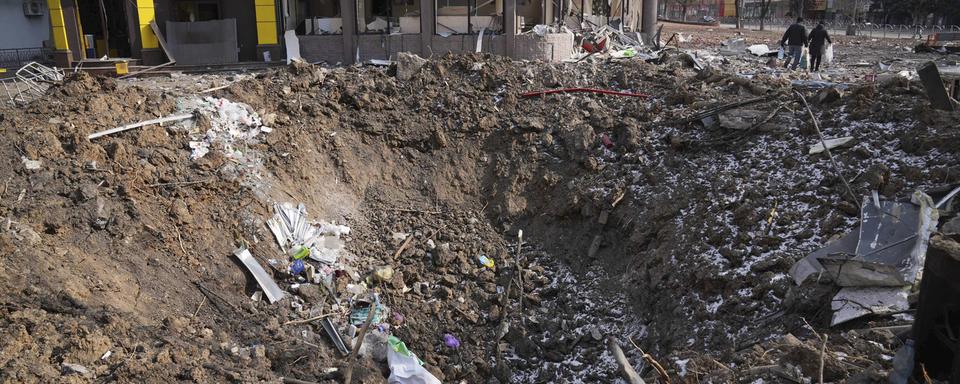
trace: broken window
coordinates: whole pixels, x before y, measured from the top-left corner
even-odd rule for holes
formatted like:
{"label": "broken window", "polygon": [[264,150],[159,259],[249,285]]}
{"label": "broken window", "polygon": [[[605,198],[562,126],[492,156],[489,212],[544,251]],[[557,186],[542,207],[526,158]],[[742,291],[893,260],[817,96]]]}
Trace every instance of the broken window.
{"label": "broken window", "polygon": [[552,4],[547,0],[517,0],[517,26],[520,31],[526,31],[532,29],[534,25],[545,24],[544,20],[547,18],[545,6]]}
{"label": "broken window", "polygon": [[216,20],[220,19],[220,13],[219,4],[215,1],[210,1],[192,0],[190,1],[176,1],[173,5],[173,9],[171,21],[182,22],[192,22]]}
{"label": "broken window", "polygon": [[611,11],[610,4],[605,0],[571,0],[572,14],[579,15],[581,22],[587,22],[599,26],[608,24]]}
{"label": "broken window", "polygon": [[298,34],[312,35],[335,34],[342,34],[342,28],[343,24],[342,20],[339,0],[298,0],[295,11],[297,18],[297,25],[296,29]]}
{"label": "broken window", "polygon": [[420,0],[357,0],[358,29],[359,33],[380,33],[385,34],[398,33],[420,33],[420,21],[419,14]]}
{"label": "broken window", "polygon": [[436,30],[439,35],[460,34],[475,34],[482,30],[493,33],[503,31],[503,0],[436,0]]}

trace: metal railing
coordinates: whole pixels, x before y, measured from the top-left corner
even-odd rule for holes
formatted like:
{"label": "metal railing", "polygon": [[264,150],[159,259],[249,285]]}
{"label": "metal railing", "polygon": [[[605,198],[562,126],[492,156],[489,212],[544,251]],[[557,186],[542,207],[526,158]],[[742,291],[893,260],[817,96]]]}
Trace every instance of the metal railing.
{"label": "metal railing", "polygon": [[[887,38],[926,39],[930,34],[942,32],[960,32],[960,25],[949,25],[945,26],[939,25],[928,26],[920,25],[859,23],[853,24],[848,20],[838,19],[829,21],[823,21],[824,27],[833,35],[845,35],[850,25],[854,25],[856,29],[856,35],[877,38]],[[792,18],[765,18],[763,23],[766,30],[775,31],[783,31],[796,20]],[[745,18],[741,20],[745,29],[758,29],[760,25],[760,18]],[[720,20],[722,24],[736,25],[736,17],[725,17]],[[812,22],[805,23],[809,29]]]}
{"label": "metal railing", "polygon": [[26,48],[4,49],[0,49],[0,68],[17,69],[28,63],[33,62],[48,64],[52,63],[52,54],[50,50],[46,48],[38,47],[36,48]]}
{"label": "metal railing", "polygon": [[9,101],[15,104],[22,104],[27,103],[35,98],[43,96],[48,88],[52,85],[63,81],[64,75],[63,71],[55,67],[48,67],[36,62],[31,62],[26,64],[15,72],[15,77],[0,79],[0,91],[7,97]]}

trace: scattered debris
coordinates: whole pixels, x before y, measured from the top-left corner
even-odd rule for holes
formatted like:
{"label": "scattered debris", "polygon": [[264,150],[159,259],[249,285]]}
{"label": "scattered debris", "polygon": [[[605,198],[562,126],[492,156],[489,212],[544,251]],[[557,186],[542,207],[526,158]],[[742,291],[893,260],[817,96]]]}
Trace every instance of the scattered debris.
{"label": "scattered debris", "polygon": [[67,375],[79,375],[85,377],[91,376],[89,369],[82,365],[78,364],[69,363],[63,362],[62,367],[63,373]]}
{"label": "scattered debris", "polygon": [[625,356],[621,348],[614,337],[608,335],[607,340],[608,349],[619,365],[623,377],[631,384],[645,384],[645,382],[634,369],[629,361]]}
{"label": "scattered debris", "polygon": [[254,277],[263,290],[271,304],[282,299],[285,294],[250,253],[247,249],[241,248],[234,252],[235,256],[244,264]]}
{"label": "scattered debris", "polygon": [[350,354],[350,350],[346,346],[346,345],[341,336],[332,322],[329,318],[324,318],[320,320],[322,327],[327,334],[331,341],[337,349],[341,354],[342,356],[346,356]]}
{"label": "scattered debris", "polygon": [[210,124],[209,128],[202,132],[192,133],[189,146],[192,150],[191,159],[196,160],[205,156],[213,145],[219,145],[227,157],[243,161],[244,155],[237,146],[253,141],[260,133],[270,133],[272,129],[263,125],[259,114],[246,104],[232,102],[226,99],[210,97],[187,99],[180,104],[180,110],[191,110],[206,117]]}
{"label": "scattered debris", "polygon": [[87,137],[90,140],[109,135],[153,124],[162,124],[168,122],[174,122],[193,118],[196,116],[192,113],[184,113],[175,115],[142,121],[137,123],[133,123],[118,127],[102,131],[92,134]]}
{"label": "scattered debris", "polygon": [[[626,364],[653,381],[797,381],[852,382],[887,373],[914,312],[902,310],[906,279],[897,266],[873,259],[918,243],[889,222],[867,218],[849,241],[818,258],[820,283],[794,288],[786,270],[792,261],[857,226],[864,192],[885,211],[918,189],[940,198],[946,189],[930,187],[957,178],[953,114],[916,115],[927,104],[910,80],[877,64],[910,67],[911,60],[862,58],[869,66],[850,66],[869,41],[843,39],[834,64],[819,74],[782,70],[776,58],[754,58],[746,47],[735,55],[721,56],[718,36],[733,37],[728,31],[674,34],[680,49],[653,50],[635,34],[579,21],[537,30],[576,34],[580,64],[511,61],[492,54],[435,55],[398,80],[403,64],[325,68],[300,62],[250,75],[185,73],[119,81],[78,73],[26,107],[3,112],[0,147],[14,166],[0,167],[0,248],[5,251],[0,270],[12,298],[2,308],[3,350],[54,352],[16,355],[0,376],[57,381],[63,361],[77,362],[122,382],[148,371],[150,379],[205,382],[337,380],[350,363],[355,378],[377,382],[389,367],[394,375],[438,382],[614,382],[621,367],[604,338],[641,340],[643,345],[620,351]],[[248,244],[250,256],[283,292],[283,305],[268,305],[270,290],[254,283],[232,257],[203,257],[213,249],[230,249],[236,242]],[[194,117],[169,129],[149,129],[92,141],[82,140],[101,126],[199,110]],[[523,90],[574,88],[647,93],[649,98],[556,96],[523,103]],[[836,289],[837,322],[868,312],[901,312],[846,321],[842,330],[819,324],[800,330],[802,317],[816,319]],[[405,369],[389,359],[388,335],[404,339],[418,354]],[[277,201],[309,201],[328,218],[349,219],[350,231],[310,220],[303,205]],[[834,160],[796,155],[811,144],[811,120],[824,136],[819,144]],[[229,101],[196,98],[197,91],[222,85]],[[930,252],[948,238],[958,223],[930,236]],[[747,46],[771,41],[745,29],[740,37]],[[183,358],[184,351],[210,351],[203,365]],[[42,172],[24,172],[23,159],[42,160]],[[857,137],[841,152],[826,138]],[[793,94],[793,83],[817,105],[809,109]],[[121,262],[103,255],[124,255],[134,243],[138,254]],[[953,203],[937,210],[949,222],[956,219]],[[480,32],[489,47],[500,46],[500,37]],[[527,233],[522,242],[505,237],[522,226]]]}
{"label": "scattered debris", "polygon": [[422,58],[415,54],[406,52],[400,52],[397,56],[397,62],[396,75],[398,80],[405,81],[410,80],[414,75],[418,73],[423,66],[427,63],[427,60]]}
{"label": "scattered debris", "polygon": [[521,94],[521,97],[527,97],[540,96],[552,94],[581,92],[603,94],[619,96],[638,97],[645,98],[650,97],[650,95],[639,93],[623,92],[590,88],[561,88],[563,89],[558,89],[539,91],[526,92]]}
{"label": "scattered debris", "polygon": [[25,157],[21,157],[21,161],[24,166],[25,169],[30,170],[37,170],[41,169],[42,164],[40,160],[32,160]]}
{"label": "scattered debris", "polygon": [[295,253],[305,249],[311,259],[330,265],[336,264],[343,249],[343,242],[340,235],[350,235],[350,227],[322,222],[312,223],[308,221],[306,207],[302,203],[295,206],[291,203],[274,203],[274,209],[275,213],[274,217],[267,221],[267,225],[275,237],[281,250],[286,253]]}
{"label": "scattered debris", "polygon": [[29,62],[17,70],[14,77],[2,79],[0,82],[6,95],[10,101],[16,104],[24,104],[29,102],[44,95],[48,88],[53,84],[58,84],[62,82],[64,78],[64,74],[62,70],[45,66],[36,62]]}
{"label": "scattered debris", "polygon": [[846,137],[827,139],[822,143],[818,143],[811,146],[810,147],[808,154],[818,154],[823,152],[827,149],[832,149],[841,147],[852,143],[854,138],[851,136],[846,136]]}
{"label": "scattered debris", "polygon": [[931,233],[936,228],[938,215],[930,197],[918,191],[913,194],[912,202],[880,201],[876,195],[866,197],[861,207],[860,228],[816,251],[794,264],[790,272],[797,284],[801,284],[814,274],[824,274],[842,288],[832,301],[833,325],[869,314],[881,314],[907,310],[906,293],[902,287],[912,287],[917,283]]}
{"label": "scattered debris", "polygon": [[388,339],[387,359],[390,370],[390,375],[388,379],[388,383],[402,384],[439,384],[442,382],[423,367],[423,363],[413,352],[409,351],[405,343],[395,336],[390,336]]}
{"label": "scattered debris", "polygon": [[937,67],[936,63],[931,61],[926,63],[919,67],[917,71],[923,84],[929,99],[933,107],[941,110],[950,111],[956,110],[956,102],[948,94],[944,85],[943,80]]}

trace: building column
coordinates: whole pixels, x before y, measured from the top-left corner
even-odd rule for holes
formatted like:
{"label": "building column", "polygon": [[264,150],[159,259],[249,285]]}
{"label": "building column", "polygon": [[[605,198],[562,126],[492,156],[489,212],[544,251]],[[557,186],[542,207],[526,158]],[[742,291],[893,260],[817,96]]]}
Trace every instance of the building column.
{"label": "building column", "polygon": [[357,36],[356,29],[357,29],[356,20],[356,4],[354,0],[339,0],[340,4],[342,24],[343,50],[343,64],[354,64],[356,60],[357,50],[356,40]]}
{"label": "building column", "polygon": [[641,30],[644,36],[650,41],[653,39],[657,28],[657,14],[658,4],[657,0],[643,0]]}
{"label": "building column", "polygon": [[257,33],[257,60],[265,60],[265,56],[264,52],[270,52],[270,61],[276,61],[285,59],[285,52],[283,52],[279,43],[278,34],[278,28],[277,7],[276,0],[255,0],[255,13]]}
{"label": "building column", "polygon": [[517,8],[516,10],[517,0],[504,0],[504,17],[505,39],[505,55],[509,57],[515,57],[515,53],[517,30]]}
{"label": "building column", "polygon": [[435,20],[435,0],[420,0],[420,56],[425,57],[432,56],[432,41],[435,34],[436,21]]}
{"label": "building column", "polygon": [[154,0],[136,0],[138,23],[141,47],[141,58],[144,65],[156,65],[164,63],[168,61],[159,46],[159,41],[150,24],[155,21],[155,13]]}
{"label": "building column", "polygon": [[51,29],[51,33],[54,49],[53,53],[55,62],[58,67],[65,68],[71,67],[72,60],[72,56],[69,45],[63,11],[60,0],[47,0],[50,18]]}

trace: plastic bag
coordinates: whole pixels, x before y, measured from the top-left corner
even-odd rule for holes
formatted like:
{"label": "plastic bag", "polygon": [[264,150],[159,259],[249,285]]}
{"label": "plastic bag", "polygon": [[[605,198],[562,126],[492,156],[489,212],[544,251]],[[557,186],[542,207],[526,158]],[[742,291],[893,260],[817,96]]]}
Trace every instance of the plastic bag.
{"label": "plastic bag", "polygon": [[784,60],[785,56],[784,48],[785,47],[781,46],[778,51],[778,55],[777,56],[778,60]]}
{"label": "plastic bag", "polygon": [[800,61],[798,65],[798,68],[802,69],[806,69],[809,61],[808,56],[809,52],[807,46],[802,49]]}
{"label": "plastic bag", "polygon": [[823,62],[826,64],[830,64],[832,61],[834,57],[834,52],[833,45],[831,44],[827,44],[825,50],[823,54]]}
{"label": "plastic bag", "polygon": [[387,360],[391,373],[388,379],[388,384],[441,384],[441,382],[427,370],[422,366],[420,360],[411,352],[406,348],[405,344],[396,337],[390,336],[387,341],[389,346],[387,350]]}

